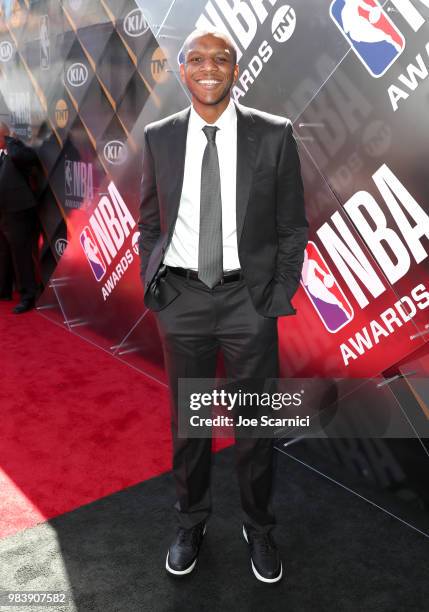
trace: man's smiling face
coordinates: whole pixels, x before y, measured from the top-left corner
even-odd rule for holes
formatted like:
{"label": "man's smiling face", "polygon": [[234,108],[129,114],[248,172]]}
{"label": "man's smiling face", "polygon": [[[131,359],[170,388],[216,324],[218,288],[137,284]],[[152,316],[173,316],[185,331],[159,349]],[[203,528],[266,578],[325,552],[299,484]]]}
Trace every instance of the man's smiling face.
{"label": "man's smiling face", "polygon": [[224,103],[228,104],[230,91],[238,76],[238,69],[235,51],[230,46],[228,40],[217,34],[206,34],[191,39],[187,44],[184,50],[184,62],[180,66],[180,72],[182,80],[188,88],[191,94],[193,102],[205,106],[213,106]]}

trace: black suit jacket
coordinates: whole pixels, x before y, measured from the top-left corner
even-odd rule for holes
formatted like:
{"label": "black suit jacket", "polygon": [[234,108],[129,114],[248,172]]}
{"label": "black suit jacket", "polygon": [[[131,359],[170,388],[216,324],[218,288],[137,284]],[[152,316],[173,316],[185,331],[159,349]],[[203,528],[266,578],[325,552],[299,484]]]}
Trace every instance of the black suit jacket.
{"label": "black suit jacket", "polygon": [[[290,300],[298,287],[307,237],[308,225],[305,214],[300,163],[291,123],[288,119],[236,104],[237,118],[237,183],[236,206],[238,255],[245,281],[255,308],[261,314],[268,317],[296,314]],[[145,290],[144,302],[152,310],[161,310],[176,297],[177,293],[170,284],[164,283],[162,260],[172,237],[177,217],[183,182],[187,133],[190,108],[145,127],[140,215],[139,221],[140,239],[141,274]]]}
{"label": "black suit jacket", "polygon": [[7,154],[4,158],[0,166],[0,211],[17,212],[35,207],[38,204],[30,186],[30,177],[32,168],[36,166],[38,162],[37,154],[34,151],[19,140],[11,137],[6,137]]}

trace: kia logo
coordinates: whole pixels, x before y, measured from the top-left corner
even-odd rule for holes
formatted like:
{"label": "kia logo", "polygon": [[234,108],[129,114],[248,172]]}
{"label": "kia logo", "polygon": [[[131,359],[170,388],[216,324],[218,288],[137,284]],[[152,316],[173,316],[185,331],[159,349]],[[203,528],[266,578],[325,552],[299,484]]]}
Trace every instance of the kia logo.
{"label": "kia logo", "polygon": [[63,254],[68,244],[67,240],[63,238],[60,238],[56,240],[55,245],[55,251],[60,258]]}
{"label": "kia logo", "polygon": [[81,8],[82,2],[82,0],[69,0],[69,3],[73,11],[77,12]]}
{"label": "kia logo", "polygon": [[74,87],[79,87],[83,85],[87,81],[88,77],[88,68],[82,63],[74,63],[68,68],[67,73],[67,80],[70,85]]}
{"label": "kia logo", "polygon": [[13,54],[13,47],[11,43],[12,42],[5,40],[7,41],[2,41],[0,44],[0,61],[3,62],[7,62],[12,58]]}
{"label": "kia logo", "polygon": [[133,234],[132,241],[132,248],[136,255],[139,255],[139,240],[140,232],[136,232]]}
{"label": "kia logo", "polygon": [[116,140],[112,140],[105,144],[103,152],[106,161],[114,165],[121,165],[126,161],[127,157],[127,150],[123,142]]}
{"label": "kia logo", "polygon": [[145,33],[148,29],[148,24],[145,18],[141,9],[137,8],[128,13],[124,19],[123,26],[126,34],[131,37],[138,37]]}

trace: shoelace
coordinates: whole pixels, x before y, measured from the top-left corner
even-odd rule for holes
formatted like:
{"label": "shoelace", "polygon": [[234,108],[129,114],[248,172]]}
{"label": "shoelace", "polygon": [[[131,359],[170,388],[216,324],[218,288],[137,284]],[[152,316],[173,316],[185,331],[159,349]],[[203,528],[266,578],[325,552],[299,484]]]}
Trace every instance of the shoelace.
{"label": "shoelace", "polygon": [[260,547],[262,554],[267,554],[274,550],[274,547],[269,535],[270,534],[258,533],[254,533],[251,537],[253,542],[254,542]]}
{"label": "shoelace", "polygon": [[186,544],[193,545],[197,540],[198,529],[195,528],[191,529],[179,528],[178,533],[178,539],[181,544]]}

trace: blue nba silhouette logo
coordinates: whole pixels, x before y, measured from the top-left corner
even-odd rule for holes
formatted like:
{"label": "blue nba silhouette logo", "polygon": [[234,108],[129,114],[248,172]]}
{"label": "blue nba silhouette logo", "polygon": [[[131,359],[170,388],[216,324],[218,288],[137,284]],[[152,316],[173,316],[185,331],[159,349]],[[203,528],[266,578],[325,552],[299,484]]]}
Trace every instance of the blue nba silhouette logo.
{"label": "blue nba silhouette logo", "polygon": [[347,325],[354,317],[354,312],[352,307],[336,279],[317,246],[314,242],[309,241],[305,250],[303,266],[301,276],[301,283],[316,312],[326,329],[331,333],[335,333]]}
{"label": "blue nba silhouette logo", "polygon": [[381,6],[377,0],[333,0],[330,6],[330,15],[333,20],[355,53],[371,75],[377,78],[383,76],[403,51],[405,47],[405,41],[404,37]]}
{"label": "blue nba silhouette logo", "polygon": [[97,281],[100,281],[106,273],[106,265],[89,227],[85,226],[80,235],[80,242],[89,264]]}

